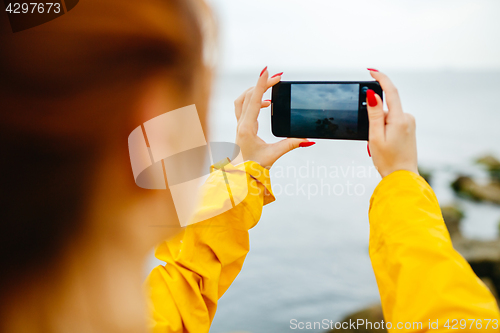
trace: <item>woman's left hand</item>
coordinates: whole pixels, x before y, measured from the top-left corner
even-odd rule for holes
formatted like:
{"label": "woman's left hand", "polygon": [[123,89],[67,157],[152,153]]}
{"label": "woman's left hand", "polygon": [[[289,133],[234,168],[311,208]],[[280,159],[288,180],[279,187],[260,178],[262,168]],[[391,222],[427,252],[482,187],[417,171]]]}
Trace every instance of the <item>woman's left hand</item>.
{"label": "woman's left hand", "polygon": [[309,141],[306,139],[302,139],[288,138],[272,144],[268,144],[257,135],[258,129],[258,117],[261,108],[269,107],[271,103],[269,100],[262,101],[263,96],[266,91],[280,81],[282,75],[279,75],[269,78],[269,74],[266,66],[259,78],[256,86],[248,89],[241,96],[235,100],[235,112],[238,123],[237,128],[236,143],[240,148],[245,161],[250,160],[258,163],[265,168],[269,169],[274,163],[278,159],[287,152],[299,147],[300,143]]}

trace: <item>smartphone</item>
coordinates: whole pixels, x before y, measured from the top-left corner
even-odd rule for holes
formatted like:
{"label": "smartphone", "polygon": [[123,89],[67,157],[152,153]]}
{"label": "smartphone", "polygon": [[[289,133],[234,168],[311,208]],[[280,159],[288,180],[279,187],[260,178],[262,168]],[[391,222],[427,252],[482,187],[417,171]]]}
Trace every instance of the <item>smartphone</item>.
{"label": "smartphone", "polygon": [[368,118],[366,100],[366,91],[371,88],[382,98],[382,89],[378,82],[372,81],[281,81],[272,88],[271,113],[272,132],[275,136],[282,137],[357,140],[368,140]]}

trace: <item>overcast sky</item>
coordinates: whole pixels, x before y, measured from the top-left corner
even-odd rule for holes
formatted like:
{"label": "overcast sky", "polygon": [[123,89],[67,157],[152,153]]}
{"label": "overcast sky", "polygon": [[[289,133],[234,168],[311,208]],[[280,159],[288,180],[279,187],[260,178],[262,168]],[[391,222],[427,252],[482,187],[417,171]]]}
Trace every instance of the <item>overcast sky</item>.
{"label": "overcast sky", "polygon": [[291,84],[291,108],[294,109],[336,110],[349,111],[357,111],[358,107],[359,85],[353,84]]}
{"label": "overcast sky", "polygon": [[219,68],[224,71],[238,71],[257,70],[266,65],[279,69],[308,70],[357,69],[369,66],[390,69],[418,70],[423,69],[500,70],[500,0],[300,0],[208,0],[216,12],[220,27],[220,53]]}

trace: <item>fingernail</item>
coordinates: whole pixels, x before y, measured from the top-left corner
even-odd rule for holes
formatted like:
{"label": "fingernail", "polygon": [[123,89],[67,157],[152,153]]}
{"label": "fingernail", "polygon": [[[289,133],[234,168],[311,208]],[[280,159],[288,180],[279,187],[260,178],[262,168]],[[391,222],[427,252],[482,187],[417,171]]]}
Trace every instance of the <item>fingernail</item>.
{"label": "fingernail", "polygon": [[375,92],[373,90],[369,89],[368,89],[366,93],[367,97],[368,105],[371,107],[377,106],[377,100],[375,96]]}
{"label": "fingernail", "polygon": [[266,100],[263,101],[265,102],[271,102],[271,100],[270,99],[266,99]]}
{"label": "fingernail", "polygon": [[367,144],[367,149],[369,157],[371,157],[370,147],[369,146],[369,141]]}
{"label": "fingernail", "polygon": [[284,73],[282,72],[277,74],[276,74],[271,77],[272,78],[279,76],[280,76]]}
{"label": "fingernail", "polygon": [[307,147],[311,146],[315,144],[315,142],[301,142],[299,145],[299,147]]}
{"label": "fingernail", "polygon": [[367,68],[367,70],[376,72],[380,72],[376,69],[370,68]]}
{"label": "fingernail", "polygon": [[261,77],[267,69],[267,65],[262,71],[260,74]]}

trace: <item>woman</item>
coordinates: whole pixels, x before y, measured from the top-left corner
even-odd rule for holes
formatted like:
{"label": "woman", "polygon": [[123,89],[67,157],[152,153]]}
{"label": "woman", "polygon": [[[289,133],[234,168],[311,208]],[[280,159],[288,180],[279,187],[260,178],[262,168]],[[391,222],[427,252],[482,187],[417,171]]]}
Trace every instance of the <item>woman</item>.
{"label": "woman", "polygon": [[[280,75],[271,78],[266,68],[261,74],[255,87],[245,92],[234,104],[238,123],[236,140],[246,162],[238,166],[225,165],[225,172],[250,186],[245,200],[229,211],[183,229],[179,227],[170,192],[145,190],[135,186],[131,171],[126,138],[138,125],[161,114],[191,104],[196,104],[205,133],[209,132],[206,121],[211,82],[211,69],[207,62],[210,46],[210,15],[203,1],[117,0],[86,0],[60,18],[29,30],[12,34],[4,12],[0,20],[0,74],[2,178],[1,188],[2,220],[0,265],[1,329],[6,332],[145,332],[151,329],[158,332],[208,332],[218,301],[238,273],[248,250],[248,230],[258,222],[264,204],[273,201],[268,170],[279,157],[307,140],[289,138],[270,146],[256,136],[259,109],[270,104],[261,99],[265,91],[280,80]],[[387,321],[426,315],[499,316],[493,298],[451,247],[432,192],[417,174],[414,123],[402,112],[394,88],[383,74],[371,72],[386,91],[390,113],[385,117],[378,96],[371,96],[370,107],[370,146],[375,164],[384,178],[373,197],[370,215],[372,232],[371,251]],[[144,297],[142,267],[150,249],[162,241],[155,254],[169,264],[153,269],[146,283],[148,302]],[[214,185],[204,197],[198,212],[218,208],[217,194],[225,184],[219,172],[210,176]],[[412,279],[416,268],[429,266],[429,257],[446,264],[446,271],[434,270],[418,283]],[[458,288],[449,288],[441,278],[448,270],[460,276],[460,295],[468,298],[448,303]],[[405,241],[404,223],[412,223],[414,239],[403,245],[387,229],[394,228]],[[411,299],[420,299],[430,289],[436,301],[419,305],[418,311],[404,312],[412,309]],[[425,256],[418,257],[406,250],[410,245],[423,247],[427,244]],[[392,209],[392,199],[404,206],[404,210]],[[437,248],[443,252],[434,257]]]}
{"label": "woman", "polygon": [[[157,116],[184,106],[195,104],[205,133],[209,132],[206,121],[211,83],[210,53],[212,46],[210,13],[204,1],[164,0],[133,1],[117,0],[85,0],[65,15],[43,25],[13,34],[5,12],[0,13],[0,97],[1,105],[0,140],[2,156],[1,169],[2,231],[0,235],[0,311],[2,332],[76,332],[80,331],[141,332],[148,331],[143,270],[145,260],[155,245],[181,232],[170,192],[140,189],[134,182],[127,143],[128,136],[139,125]],[[254,161],[251,166],[262,173],[262,183],[269,183],[268,173],[262,166],[269,166],[281,155],[306,140],[289,139],[270,146],[248,133],[257,123],[253,118],[260,109],[263,84],[252,99],[247,99],[238,106],[239,127],[237,140],[246,158]],[[260,182],[253,180],[251,189],[263,188]],[[269,86],[279,81],[279,76],[263,83]],[[182,299],[190,300],[188,291]],[[255,207],[253,214],[261,211]]]}

